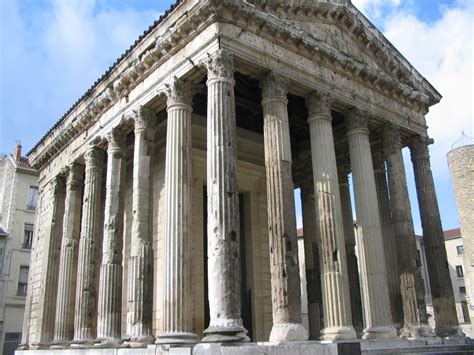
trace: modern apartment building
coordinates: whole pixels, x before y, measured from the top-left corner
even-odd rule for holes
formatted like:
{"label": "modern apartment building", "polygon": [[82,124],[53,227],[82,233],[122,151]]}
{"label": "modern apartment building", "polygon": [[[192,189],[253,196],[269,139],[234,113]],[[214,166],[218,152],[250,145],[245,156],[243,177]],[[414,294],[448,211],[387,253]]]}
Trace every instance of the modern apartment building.
{"label": "modern apartment building", "polygon": [[21,145],[17,144],[12,154],[7,154],[0,158],[0,273],[0,354],[8,355],[13,353],[20,341],[21,336],[27,289],[30,258],[33,236],[35,213],[38,196],[38,173],[29,164],[27,158],[21,156]]}

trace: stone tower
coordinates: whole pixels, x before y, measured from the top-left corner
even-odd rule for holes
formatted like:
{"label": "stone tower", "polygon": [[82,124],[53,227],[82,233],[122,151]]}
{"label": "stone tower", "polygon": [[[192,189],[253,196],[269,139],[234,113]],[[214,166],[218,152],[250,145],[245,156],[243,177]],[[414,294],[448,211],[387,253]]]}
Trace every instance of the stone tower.
{"label": "stone tower", "polygon": [[474,211],[474,139],[468,137],[463,133],[462,137],[453,145],[451,150],[447,153],[447,158],[453,187],[464,247],[464,262],[465,268],[464,275],[466,286],[466,294],[469,305],[471,320],[473,319],[474,311]]}

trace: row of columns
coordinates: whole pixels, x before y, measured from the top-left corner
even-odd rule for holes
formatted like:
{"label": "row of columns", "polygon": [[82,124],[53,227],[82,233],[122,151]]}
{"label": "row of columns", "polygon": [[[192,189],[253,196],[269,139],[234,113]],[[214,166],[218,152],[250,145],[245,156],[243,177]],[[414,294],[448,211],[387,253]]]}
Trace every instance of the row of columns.
{"label": "row of columns", "polygon": [[[363,326],[349,188],[347,180],[348,168],[337,169],[332,127],[330,96],[313,93],[306,100],[308,106],[313,179],[305,188],[304,210],[305,232],[314,231],[314,235],[305,242],[309,268],[308,287],[311,338],[319,334],[320,304],[323,310],[324,328],[320,331],[324,340],[355,339],[357,330],[366,339],[396,337],[392,319],[400,300],[395,296],[400,292],[404,315],[402,335],[411,337],[430,335],[429,329],[423,325],[416,289],[416,272],[412,257],[415,250],[411,242],[413,230],[398,132],[395,128],[387,131],[385,139],[390,142],[385,153],[390,181],[390,199],[385,181],[374,172],[366,115],[355,109],[345,113],[358,225],[362,232],[360,244],[361,289],[363,293],[365,330]],[[85,175],[81,165],[74,163],[68,169],[65,196],[65,208],[60,256],[55,328],[53,346],[62,347],[72,342],[72,346],[116,346],[122,342],[121,335],[124,151],[125,138],[119,128],[115,128],[108,135],[105,206],[100,204],[103,152],[94,146],[85,153]],[[248,342],[240,311],[240,245],[235,104],[232,54],[220,49],[208,58],[207,176],[208,200],[208,266],[210,323],[205,332],[204,342]],[[300,287],[291,165],[292,161],[287,105],[288,80],[272,72],[261,82],[264,132],[273,319],[270,341],[307,340],[308,335],[301,323]],[[166,201],[163,318],[162,330],[155,342],[167,344],[191,344],[197,342],[190,315],[192,301],[190,239],[192,169],[191,158],[191,122],[193,87],[191,83],[176,79],[166,89],[168,119],[165,175]],[[144,106],[133,112],[135,140],[134,146],[131,244],[127,280],[127,345],[134,347],[152,343],[151,313],[146,310],[152,296],[152,267],[150,179],[154,112]],[[421,210],[431,211],[422,215],[428,261],[434,262],[437,252],[436,243],[427,242],[428,238],[439,239],[440,224],[429,223],[426,218],[439,217],[429,164],[426,144],[416,143],[412,149]],[[436,317],[446,329],[457,325],[456,321],[445,315],[451,311],[450,295],[443,289],[439,297],[434,293]],[[104,211],[102,249],[99,257],[100,213],[101,207]],[[397,258],[386,265],[383,253],[392,253],[397,249]],[[321,288],[315,286],[319,267]],[[433,276],[435,288],[443,276]],[[387,274],[400,281],[387,283]],[[393,227],[390,233],[384,231],[391,220]],[[388,204],[392,214],[386,215]]]}

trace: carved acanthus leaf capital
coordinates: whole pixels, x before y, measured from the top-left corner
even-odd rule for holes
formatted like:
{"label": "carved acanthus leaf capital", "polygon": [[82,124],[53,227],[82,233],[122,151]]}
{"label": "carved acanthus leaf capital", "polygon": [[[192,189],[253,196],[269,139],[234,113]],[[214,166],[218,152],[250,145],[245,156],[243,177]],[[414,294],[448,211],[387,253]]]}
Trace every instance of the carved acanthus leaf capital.
{"label": "carved acanthus leaf capital", "polygon": [[348,110],[345,112],[345,120],[347,127],[348,131],[359,129],[363,129],[367,130],[368,128],[368,113],[364,110],[362,110],[357,108],[353,108]]}
{"label": "carved acanthus leaf capital", "polygon": [[92,168],[96,168],[101,166],[103,162],[104,153],[103,150],[97,147],[93,146],[88,149],[84,154],[84,158],[86,166],[86,169]]}
{"label": "carved acanthus leaf capital", "polygon": [[125,147],[125,135],[119,126],[112,128],[112,129],[106,136],[108,143],[108,151],[120,151],[124,149]]}
{"label": "carved acanthus leaf capital", "polygon": [[200,88],[189,81],[180,79],[175,76],[170,83],[166,85],[165,93],[167,97],[167,103],[168,107],[175,105],[180,104],[191,106],[194,94]]}
{"label": "carved acanthus leaf capital", "polygon": [[306,97],[306,103],[308,111],[309,117],[310,118],[314,116],[324,116],[329,119],[331,119],[331,107],[334,102],[334,98],[328,93],[317,92],[315,91]]}
{"label": "carved acanthus leaf capital", "polygon": [[207,61],[204,63],[208,70],[208,76],[209,80],[219,78],[233,79],[234,74],[233,57],[232,53],[224,49],[220,49],[213,53],[208,55]]}
{"label": "carved acanthus leaf capital", "polygon": [[411,152],[411,156],[412,160],[419,159],[428,159],[430,158],[428,146],[434,143],[433,139],[426,136],[418,136],[411,139],[409,146]]}
{"label": "carved acanthus leaf capital", "polygon": [[270,99],[280,99],[287,100],[288,88],[288,84],[289,80],[277,73],[271,72],[260,82],[260,86],[262,90],[262,95],[263,101]]}
{"label": "carved acanthus leaf capital", "polygon": [[84,174],[84,168],[81,164],[74,162],[67,166],[67,179],[66,184],[69,186],[75,186],[77,187],[82,184]]}
{"label": "carved acanthus leaf capital", "polygon": [[66,186],[66,180],[64,176],[62,175],[57,175],[52,181],[52,187],[54,196],[55,196],[66,193],[65,192]]}
{"label": "carved acanthus leaf capital", "polygon": [[135,127],[135,131],[140,131],[145,130],[145,129],[150,127],[152,122],[155,117],[155,112],[151,109],[144,106],[140,106],[140,107],[134,110],[131,116],[134,122]]}
{"label": "carved acanthus leaf capital", "polygon": [[374,170],[379,172],[380,171],[384,171],[385,173],[385,161],[384,154],[381,150],[377,150],[372,152],[372,161]]}
{"label": "carved acanthus leaf capital", "polygon": [[394,154],[401,149],[401,141],[400,137],[399,128],[396,124],[387,124],[384,128],[383,146],[384,152],[386,156]]}

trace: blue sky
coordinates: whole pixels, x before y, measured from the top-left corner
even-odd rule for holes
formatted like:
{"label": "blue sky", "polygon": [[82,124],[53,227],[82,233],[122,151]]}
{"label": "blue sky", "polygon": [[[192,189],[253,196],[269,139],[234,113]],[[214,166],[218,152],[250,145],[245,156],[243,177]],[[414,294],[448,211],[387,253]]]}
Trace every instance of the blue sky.
{"label": "blue sky", "polygon": [[[0,42],[2,46],[0,53],[0,152],[11,152],[16,140],[21,140],[25,154],[111,64],[121,55],[146,28],[166,10],[174,0],[0,0]],[[373,22],[400,51],[443,95],[443,101],[434,107],[427,116],[430,135],[437,141],[431,149],[432,164],[444,226],[446,230],[458,226],[446,158],[446,153],[463,132],[473,137],[473,44],[474,2],[469,0],[353,0],[354,4]],[[409,159],[405,159],[416,232],[421,233],[413,176]],[[301,214],[298,210],[298,220],[301,225]]]}

